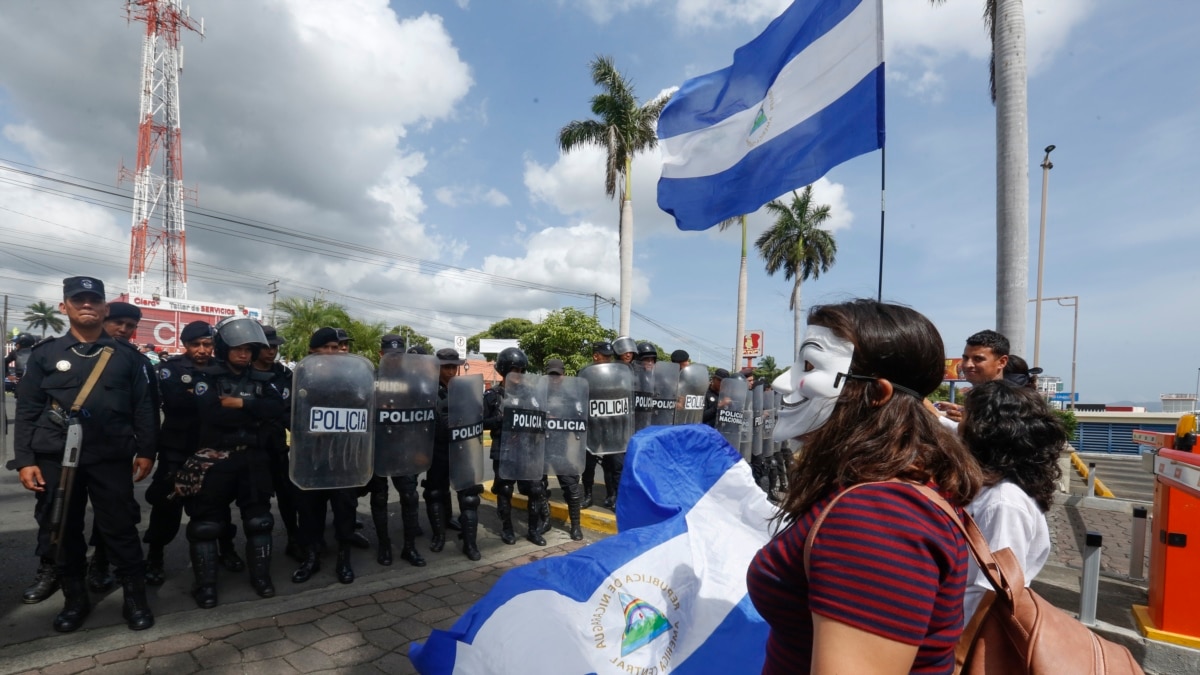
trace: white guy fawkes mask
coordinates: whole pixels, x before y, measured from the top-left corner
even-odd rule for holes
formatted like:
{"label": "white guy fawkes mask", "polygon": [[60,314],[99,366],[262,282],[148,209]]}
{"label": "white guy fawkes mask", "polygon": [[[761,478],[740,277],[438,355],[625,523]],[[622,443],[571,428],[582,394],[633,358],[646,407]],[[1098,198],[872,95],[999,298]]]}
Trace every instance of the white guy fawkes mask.
{"label": "white guy fawkes mask", "polygon": [[773,381],[772,388],[784,394],[773,435],[776,439],[785,440],[802,436],[818,428],[827,421],[841,392],[843,379],[837,374],[849,372],[853,354],[853,343],[835,335],[830,329],[819,326],[809,326],[795,364]]}

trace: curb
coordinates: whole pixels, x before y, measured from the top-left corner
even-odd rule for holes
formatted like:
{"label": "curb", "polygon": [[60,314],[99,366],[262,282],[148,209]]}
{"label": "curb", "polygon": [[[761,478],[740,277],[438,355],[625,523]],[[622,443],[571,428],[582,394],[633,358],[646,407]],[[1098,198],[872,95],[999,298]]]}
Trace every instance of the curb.
{"label": "curb", "polygon": [[[581,527],[594,531],[610,535],[617,534],[616,514],[591,507],[581,510]],[[560,501],[551,499],[549,503],[552,518],[565,523],[569,520],[568,510],[566,504]],[[496,502],[496,496],[492,491],[492,481],[483,482],[484,491],[481,498],[494,506]],[[528,500],[526,496],[514,493],[512,499],[513,507],[528,508]]]}
{"label": "curb", "polygon": [[[1090,472],[1077,452],[1071,452],[1071,460],[1076,470],[1084,481],[1087,481]],[[1098,478],[1094,482],[1094,487],[1096,495],[1106,498],[1114,498],[1115,494]]]}

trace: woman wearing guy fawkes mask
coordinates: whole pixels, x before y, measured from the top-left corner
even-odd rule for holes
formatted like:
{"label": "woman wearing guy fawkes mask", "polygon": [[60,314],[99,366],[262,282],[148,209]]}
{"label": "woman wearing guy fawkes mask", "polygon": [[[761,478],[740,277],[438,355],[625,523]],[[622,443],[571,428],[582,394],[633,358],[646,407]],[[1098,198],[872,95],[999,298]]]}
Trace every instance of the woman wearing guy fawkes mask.
{"label": "woman wearing guy fawkes mask", "polygon": [[[777,438],[800,438],[804,444],[789,475],[790,487],[781,507],[779,533],[753,558],[747,580],[750,597],[771,628],[763,672],[953,673],[956,645],[963,628],[962,602],[968,562],[967,545],[955,523],[916,484],[931,486],[958,510],[974,496],[982,482],[979,469],[955,436],[924,408],[923,399],[941,383],[945,347],[935,327],[922,315],[905,307],[858,299],[844,304],[813,307],[797,363],[774,385],[786,394],[778,417]],[[826,516],[805,560],[806,537],[821,513]]]}

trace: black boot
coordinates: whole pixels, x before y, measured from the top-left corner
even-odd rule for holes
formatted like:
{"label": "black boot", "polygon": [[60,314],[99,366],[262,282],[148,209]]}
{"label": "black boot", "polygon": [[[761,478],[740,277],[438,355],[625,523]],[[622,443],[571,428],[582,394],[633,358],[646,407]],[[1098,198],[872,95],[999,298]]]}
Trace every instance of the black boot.
{"label": "black boot", "polygon": [[477,546],[478,514],[477,506],[473,508],[464,508],[460,502],[460,518],[462,545],[462,551],[469,560],[476,561],[481,560],[481,554]]}
{"label": "black boot", "polygon": [[247,535],[246,550],[246,556],[248,561],[250,583],[257,595],[266,599],[274,596],[276,591],[270,576],[270,565],[272,550],[272,536],[270,532],[257,532]]}
{"label": "black boot", "polygon": [[150,544],[148,548],[145,573],[145,581],[147,585],[154,586],[160,586],[165,582],[164,559],[164,551],[163,546],[156,544]]}
{"label": "black boot", "polygon": [[377,555],[377,561],[380,565],[389,566],[393,563],[393,553],[389,534],[388,521],[388,514],[385,503],[384,508],[377,508],[372,503],[372,517],[377,537],[378,544]]}
{"label": "black boot", "polygon": [[551,529],[551,524],[550,517],[551,513],[549,497],[549,492],[547,492],[545,497],[539,502],[539,534],[543,535]]}
{"label": "black boot", "polygon": [[401,510],[403,533],[403,547],[399,557],[409,562],[412,566],[419,567],[426,566],[426,561],[419,553],[415,544],[416,537],[420,534],[419,521],[419,510],[416,504],[409,505],[403,502]]}
{"label": "black boot", "polygon": [[199,608],[208,609],[216,607],[218,603],[217,584],[219,549],[217,542],[212,540],[191,541],[189,547],[194,576],[194,583],[191,594]]}
{"label": "black boot", "polygon": [[86,582],[90,591],[97,593],[107,592],[115,587],[116,581],[110,570],[106,552],[103,546],[98,546],[95,550],[89,563],[86,578]]}
{"label": "black boot", "polygon": [[592,486],[584,486],[582,489],[582,500],[580,506],[582,508],[589,508],[593,506],[592,490]]}
{"label": "black boot", "polygon": [[146,588],[144,577],[134,577],[121,578],[124,596],[122,614],[130,630],[138,631],[148,629],[154,625],[155,620],[147,601],[145,592]]}
{"label": "black boot", "polygon": [[564,494],[568,509],[570,525],[570,538],[577,541],[582,539],[583,535],[581,529],[581,504],[583,496],[583,490],[582,486],[578,484],[568,485],[564,487]]}
{"label": "black boot", "polygon": [[292,575],[292,581],[295,583],[303,583],[308,581],[314,574],[320,570],[319,556],[315,547],[309,547],[305,549],[304,559],[299,567]]}
{"label": "black boot", "polygon": [[56,571],[53,559],[44,556],[40,561],[33,584],[28,587],[23,591],[22,600],[25,604],[36,604],[53,595],[60,587],[59,577]]}
{"label": "black boot", "polygon": [[351,547],[345,543],[340,543],[337,555],[335,572],[340,583],[345,584],[349,584],[354,581],[355,575],[351,565]]}
{"label": "black boot", "polygon": [[219,551],[218,558],[221,566],[228,571],[236,573],[245,570],[245,562],[237,552],[233,540],[233,536],[221,539],[219,543]]}
{"label": "black boot", "polygon": [[501,523],[501,539],[503,543],[510,545],[515,544],[516,540],[512,522],[512,513],[511,496],[501,495],[497,495],[497,510]]}
{"label": "black boot", "polygon": [[446,491],[442,500],[445,528],[449,530],[457,531],[461,531],[461,526],[458,519],[454,518],[451,498],[451,492]]}
{"label": "black boot", "polygon": [[426,506],[427,514],[431,527],[431,540],[429,548],[432,552],[439,552],[443,550],[445,541],[445,517],[444,504],[439,496],[431,500],[426,499]]}
{"label": "black boot", "polygon": [[65,601],[64,608],[54,619],[53,626],[56,631],[65,633],[74,631],[81,627],[91,610],[91,605],[85,580],[82,576],[76,577],[61,578],[61,585]]}
{"label": "black boot", "polygon": [[541,500],[529,503],[527,508],[528,526],[527,539],[531,542],[539,546],[545,546],[546,542],[541,533],[541,502],[545,501],[544,496]]}

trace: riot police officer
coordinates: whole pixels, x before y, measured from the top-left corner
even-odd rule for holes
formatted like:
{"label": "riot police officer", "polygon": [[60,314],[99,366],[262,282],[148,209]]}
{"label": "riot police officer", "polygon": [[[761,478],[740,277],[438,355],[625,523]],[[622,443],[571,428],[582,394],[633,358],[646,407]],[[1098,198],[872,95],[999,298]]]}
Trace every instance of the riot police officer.
{"label": "riot police officer", "polygon": [[[581,540],[583,536],[581,528],[581,513],[584,491],[579,473],[572,474],[557,474],[556,477],[568,508],[569,535],[572,540]],[[549,380],[549,388],[548,397],[554,397],[565,373],[565,363],[560,359],[548,359],[545,365],[545,373]],[[542,534],[549,529],[549,500],[545,499],[542,503],[546,505],[542,513]],[[543,486],[546,486],[546,478],[543,476]],[[580,401],[586,408],[586,401]]]}
{"label": "riot police officer", "polygon": [[631,337],[625,336],[621,336],[612,341],[612,349],[617,360],[623,363],[630,364],[634,361],[638,353],[638,345]]}
{"label": "riot police officer", "polygon": [[229,505],[236,501],[242,518],[251,587],[262,598],[274,597],[275,591],[270,575],[273,521],[270,503],[272,490],[269,430],[287,412],[281,393],[275,385],[273,375],[253,368],[251,364],[267,340],[261,326],[251,318],[233,317],[222,320],[215,328],[214,351],[219,362],[199,370],[202,377],[193,387],[200,420],[198,448],[176,472],[176,493],[183,497],[190,521],[187,530],[195,582],[191,593],[198,607],[208,609],[218,605],[217,580],[218,540],[228,529]]}
{"label": "riot police officer", "polygon": [[717,368],[710,379],[709,387],[705,393],[705,398],[703,415],[702,419],[703,423],[716,428],[719,396],[722,381],[729,376],[728,370],[721,368]]}
{"label": "riot police officer", "polygon": [[[453,347],[437,350],[436,355],[439,362],[439,382],[432,464],[423,483],[425,500],[432,531],[432,536],[437,548],[431,542],[431,550],[441,550],[445,535],[442,526],[443,511],[450,492],[450,434],[448,404],[448,387],[451,380],[457,376],[459,368],[466,362]],[[478,509],[483,488],[480,483],[457,492],[460,514],[458,521],[462,543],[462,551],[467,558],[473,561],[480,560],[481,554],[477,545]]]}
{"label": "riot police officer", "polygon": [[[606,492],[606,496],[602,504],[605,508],[614,509],[618,488],[623,467],[624,453],[617,453],[600,456],[587,453],[585,468],[581,478],[583,486],[583,495],[582,504],[583,508],[590,508],[593,504],[594,477],[596,465],[600,464],[603,473]],[[612,342],[612,348],[617,360],[630,366],[631,369],[635,367],[635,360],[639,353],[639,345],[631,337],[621,336]],[[657,359],[657,352],[650,343],[644,343],[653,351],[655,362]],[[653,368],[652,362],[649,368]]]}
{"label": "riot police officer", "polygon": [[[107,313],[103,282],[91,277],[77,276],[64,279],[61,309],[71,324],[66,336],[44,340],[32,350],[18,390],[14,440],[15,461],[23,487],[37,494],[36,517],[40,523],[52,517],[53,499],[64,473],[73,472],[72,480],[64,481],[60,506],[63,520],[57,553],[57,569],[66,603],[53,622],[55,630],[66,633],[79,629],[90,612],[91,604],[84,578],[87,546],[82,532],[88,498],[124,592],[123,615],[130,629],[143,630],[154,625],[154,617],[145,599],[144,562],[137,532],[139,512],[132,484],[147,477],[154,463],[157,415],[142,359],[135,350],[105,334],[102,323]],[[64,450],[69,442],[79,447],[77,467],[64,466]],[[50,556],[50,543],[39,536],[38,555]]]}
{"label": "riot police officer", "polygon": [[[277,419],[265,420],[264,424],[271,461],[271,477],[278,511],[286,532],[287,541],[284,553],[298,562],[303,561],[303,551],[301,546],[297,511],[298,489],[289,477],[289,449],[287,435],[291,416],[286,414]],[[281,345],[285,343],[272,325],[261,326],[268,343],[260,349],[252,365],[255,370],[272,375],[271,383],[280,394],[286,406],[290,405],[290,401],[293,373],[291,369],[276,360]]]}
{"label": "riot police officer", "polygon": [[[502,382],[486,392],[484,398],[484,429],[491,433],[492,444],[490,453],[495,476],[491,490],[497,496],[497,511],[501,521],[501,540],[506,544],[515,544],[516,539],[512,522],[512,508],[511,501],[515,484],[520,493],[528,497],[528,528],[527,539],[538,546],[545,546],[546,542],[540,531],[541,503],[546,497],[541,480],[523,480],[517,481],[503,478],[499,473],[499,453],[504,419],[503,410],[505,388]],[[497,373],[506,378],[511,373],[524,373],[528,365],[528,359],[523,351],[515,347],[503,349],[498,355],[495,364]]]}

